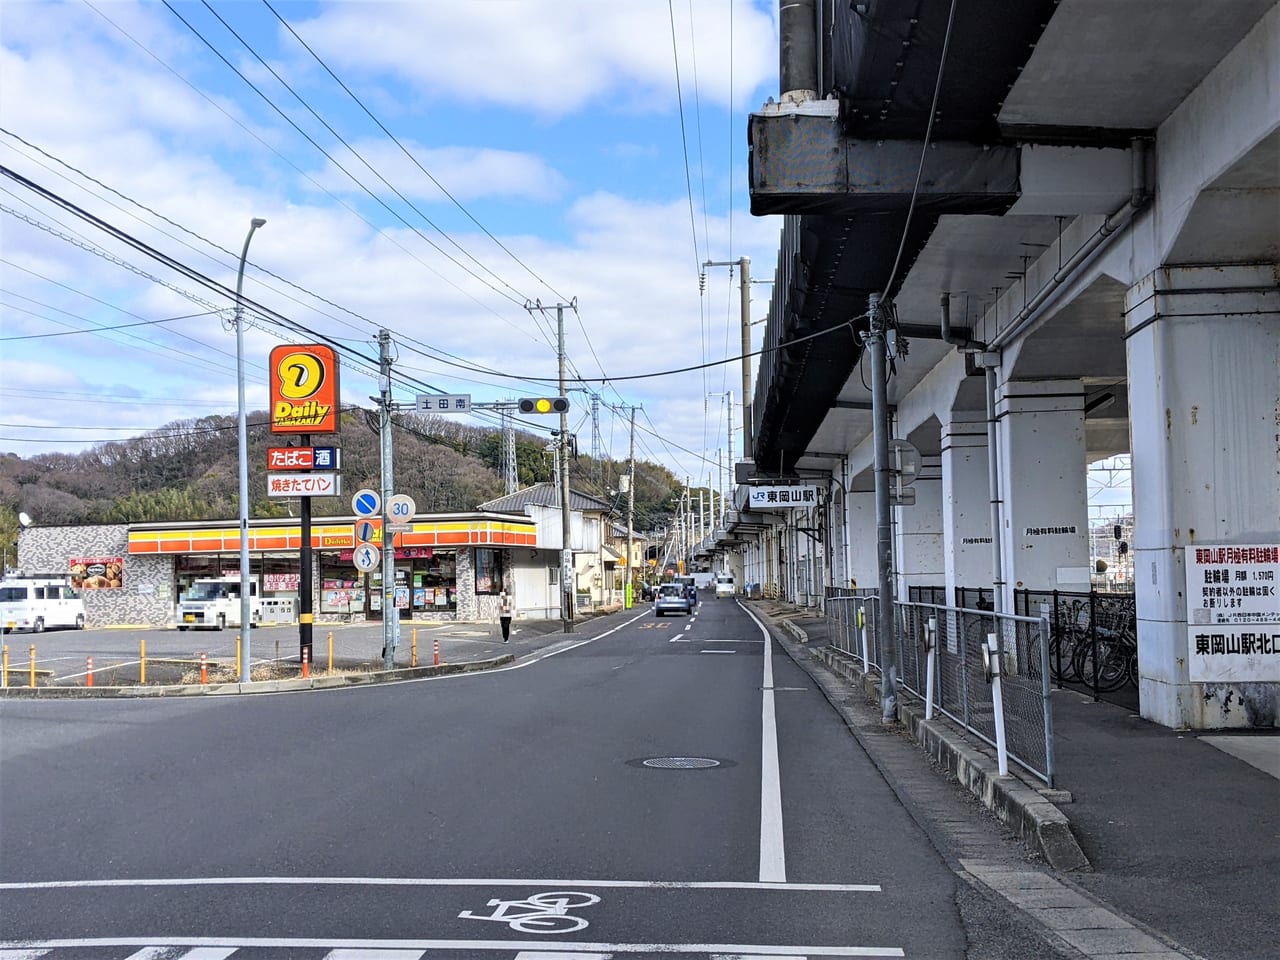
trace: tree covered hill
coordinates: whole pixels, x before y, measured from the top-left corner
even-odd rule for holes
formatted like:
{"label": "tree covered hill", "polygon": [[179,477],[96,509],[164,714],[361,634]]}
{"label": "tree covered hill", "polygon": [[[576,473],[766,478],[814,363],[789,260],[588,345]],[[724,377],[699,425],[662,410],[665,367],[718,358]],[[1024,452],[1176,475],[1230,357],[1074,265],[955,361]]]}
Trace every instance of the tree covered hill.
{"label": "tree covered hill", "polygon": [[[238,514],[237,420],[235,416],[211,416],[174,422],[136,438],[101,444],[78,454],[0,455],[0,539],[13,557],[18,512],[24,511],[42,525],[235,518]],[[412,495],[422,513],[469,511],[506,491],[501,472],[502,434],[435,416],[409,413],[396,416],[393,430],[395,491]],[[343,496],[312,499],[314,516],[349,515],[351,494],[363,487],[380,489],[380,457],[376,413],[361,409],[344,411],[341,434],[312,437],[314,445],[340,447]],[[297,501],[270,499],[266,496],[267,447],[288,445],[288,438],[268,432],[265,411],[248,416],[250,502],[252,517],[287,516],[297,511]],[[636,528],[642,531],[668,525],[680,484],[675,475],[660,465],[636,461]],[[570,477],[573,488],[616,503],[621,518],[626,500],[615,493],[626,463],[582,456],[571,462]],[[521,487],[553,478],[553,463],[544,438],[516,431],[517,467]]]}

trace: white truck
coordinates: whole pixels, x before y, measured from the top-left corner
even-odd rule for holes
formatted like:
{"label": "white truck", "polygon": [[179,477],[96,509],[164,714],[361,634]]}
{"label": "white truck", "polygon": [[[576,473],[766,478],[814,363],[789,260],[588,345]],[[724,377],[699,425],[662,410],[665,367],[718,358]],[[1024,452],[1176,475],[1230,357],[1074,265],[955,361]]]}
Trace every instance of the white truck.
{"label": "white truck", "polygon": [[43,632],[46,628],[61,627],[83,629],[85,625],[85,606],[79,594],[64,576],[9,576],[0,581],[0,628],[5,634],[15,630],[29,630],[35,633]]}
{"label": "white truck", "polygon": [[[178,629],[205,628],[222,629],[227,626],[241,626],[241,582],[238,576],[196,579],[189,590],[179,597],[176,616]],[[253,625],[262,621],[263,601],[259,595],[257,581],[250,579],[250,615]]]}

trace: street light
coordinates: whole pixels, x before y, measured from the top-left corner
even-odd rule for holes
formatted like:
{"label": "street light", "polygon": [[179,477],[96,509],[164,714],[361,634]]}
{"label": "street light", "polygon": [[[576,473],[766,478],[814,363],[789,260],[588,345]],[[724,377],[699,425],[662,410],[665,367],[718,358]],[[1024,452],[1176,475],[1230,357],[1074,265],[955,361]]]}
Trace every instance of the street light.
{"label": "street light", "polygon": [[238,421],[240,574],[241,611],[240,618],[242,642],[241,671],[240,682],[250,682],[250,650],[251,610],[248,535],[249,500],[247,436],[243,339],[243,306],[242,291],[245,263],[250,242],[255,231],[267,222],[262,218],[253,218],[244,242],[237,275],[235,315],[237,359]]}

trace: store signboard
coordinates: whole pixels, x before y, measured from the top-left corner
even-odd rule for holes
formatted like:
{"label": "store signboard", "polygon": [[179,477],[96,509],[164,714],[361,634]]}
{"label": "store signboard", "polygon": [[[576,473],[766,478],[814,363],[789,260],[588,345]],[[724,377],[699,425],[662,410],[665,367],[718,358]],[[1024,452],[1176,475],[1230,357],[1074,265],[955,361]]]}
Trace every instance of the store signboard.
{"label": "store signboard", "polygon": [[1194,682],[1280,682],[1280,544],[1249,545],[1201,545],[1185,547],[1189,679]]}
{"label": "store signboard", "polygon": [[339,389],[339,365],[335,350],[329,346],[320,344],[279,345],[270,351],[269,376],[271,416],[270,427],[271,433],[338,433],[340,428]]}
{"label": "store signboard", "polygon": [[267,466],[268,470],[336,470],[340,465],[340,450],[334,447],[298,447],[269,447]]}
{"label": "store signboard", "polygon": [[322,473],[267,473],[268,497],[276,498],[320,497],[341,495],[341,479],[339,474],[332,472]]}

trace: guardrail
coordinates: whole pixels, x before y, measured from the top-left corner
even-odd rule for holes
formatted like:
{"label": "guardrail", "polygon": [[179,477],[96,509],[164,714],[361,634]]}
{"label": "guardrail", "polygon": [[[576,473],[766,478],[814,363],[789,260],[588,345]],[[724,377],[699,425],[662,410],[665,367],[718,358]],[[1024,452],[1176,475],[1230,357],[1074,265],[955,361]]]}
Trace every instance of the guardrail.
{"label": "guardrail", "polygon": [[[1009,758],[1052,787],[1054,774],[1050,689],[1050,616],[1030,617],[936,604],[894,602],[900,686],[925,702],[927,719],[935,709],[996,748],[1003,774]],[[884,658],[877,636],[878,599],[831,587],[825,597],[831,644],[862,663],[864,670],[880,670]]]}

